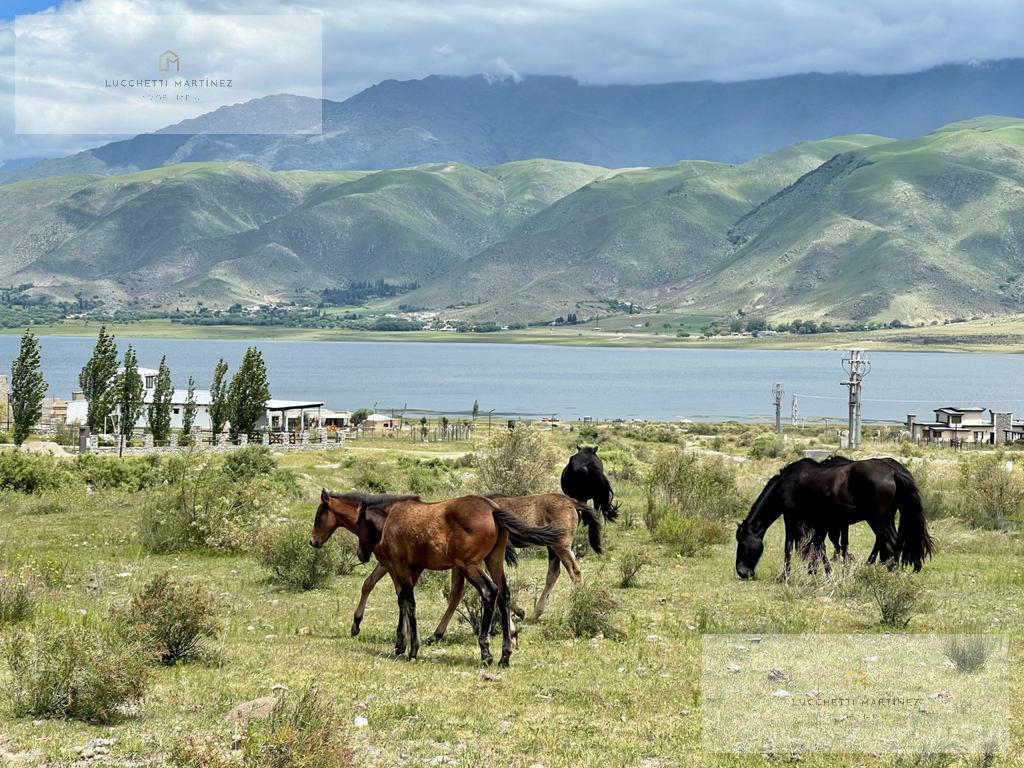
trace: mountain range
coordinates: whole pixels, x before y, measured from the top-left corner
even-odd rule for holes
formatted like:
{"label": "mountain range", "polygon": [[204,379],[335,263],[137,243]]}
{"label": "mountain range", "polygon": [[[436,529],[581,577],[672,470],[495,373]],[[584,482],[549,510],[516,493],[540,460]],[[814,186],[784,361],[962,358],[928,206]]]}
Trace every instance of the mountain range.
{"label": "mountain range", "polygon": [[[433,76],[418,80],[384,81],[341,102],[322,101],[322,133],[308,134],[302,96],[276,95],[220,109],[181,124],[72,155],[0,171],[0,183],[80,172],[107,175],[128,173],[184,162],[248,162],[273,170],[375,170],[452,162],[480,167],[536,158],[571,161],[612,168],[668,165],[687,158],[739,164],[799,142],[863,132],[898,138],[918,136],[945,124],[987,114],[1024,117],[1024,60],[1016,59],[937,67],[916,73],[891,75],[805,74],[742,82],[684,82],[650,85],[595,85],[555,76],[508,78]],[[294,136],[231,134],[240,126],[257,126],[271,113],[277,125],[284,115],[293,115]]]}
{"label": "mountain range", "polygon": [[114,304],[173,307],[271,299],[377,279],[421,286],[392,303],[436,308],[467,304],[458,314],[496,321],[548,319],[567,312],[603,314],[626,302],[690,313],[867,320],[931,320],[968,314],[1022,311],[1024,299],[1024,121],[1010,117],[985,117],[953,123],[911,139],[858,134],[801,142],[738,164],[691,159],[657,167],[618,168],[552,159],[533,159],[478,166],[448,161],[387,170],[271,170],[257,163],[212,161],[165,164],[117,176],[81,173],[20,181],[0,187],[0,273],[40,294],[67,298],[78,291]]}

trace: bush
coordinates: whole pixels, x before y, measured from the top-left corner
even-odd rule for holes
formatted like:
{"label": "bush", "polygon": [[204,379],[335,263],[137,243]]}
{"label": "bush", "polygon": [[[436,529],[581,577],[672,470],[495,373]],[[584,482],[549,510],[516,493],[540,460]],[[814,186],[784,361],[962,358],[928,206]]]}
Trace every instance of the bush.
{"label": "bush", "polygon": [[162,466],[159,454],[150,454],[144,457],[127,457],[119,458],[91,453],[77,455],[73,463],[74,472],[83,481],[97,490],[119,490],[135,492],[156,486],[163,482]]}
{"label": "bush", "polygon": [[701,515],[714,518],[727,519],[742,516],[745,504],[736,482],[735,466],[720,457],[702,459],[682,451],[663,453],[656,459],[646,477],[645,486],[649,509],[659,501],[676,507],[689,515]]}
{"label": "bush", "polygon": [[1009,469],[1003,455],[996,454],[961,460],[960,465],[961,486],[965,495],[963,513],[969,523],[976,527],[997,530],[1003,530],[1020,523],[1024,516],[1024,482],[1017,473]]}
{"label": "bush", "polygon": [[380,460],[369,457],[359,457],[354,464],[354,471],[352,481],[353,487],[369,493],[387,493],[394,490],[392,475],[384,464]]}
{"label": "bush", "polygon": [[260,562],[269,572],[272,579],[281,586],[296,591],[323,588],[339,570],[342,557],[333,539],[319,549],[310,546],[308,527],[291,526],[268,536],[262,546],[259,555]]}
{"label": "bush", "polygon": [[210,655],[205,646],[207,640],[216,636],[218,628],[214,601],[208,593],[198,586],[187,582],[176,582],[165,572],[156,575],[140,589],[135,591],[129,604],[115,615],[115,620],[124,635],[148,650],[151,658],[164,665],[210,659]]}
{"label": "bush", "polygon": [[517,424],[513,429],[507,430],[498,429],[490,438],[480,457],[478,475],[483,490],[517,496],[528,495],[542,491],[549,486],[552,466],[555,460],[553,452],[541,433],[525,424]]}
{"label": "bush", "polygon": [[646,555],[634,550],[624,553],[620,559],[618,564],[621,588],[628,588],[636,586],[638,582],[638,577],[642,568],[650,562]]}
{"label": "bush", "polygon": [[573,587],[564,616],[561,622],[570,635],[576,638],[593,638],[599,635],[609,639],[618,639],[623,636],[611,619],[618,608],[618,603],[607,588],[592,579]]}
{"label": "bush", "polygon": [[958,671],[964,673],[974,673],[979,671],[984,667],[995,648],[996,642],[991,638],[985,635],[975,634],[976,635],[951,636],[946,639],[944,651],[946,656]]}
{"label": "bush", "polygon": [[29,494],[56,489],[80,483],[71,470],[72,464],[47,453],[37,453],[17,450],[0,450],[0,490],[11,490]]}
{"label": "bush", "polygon": [[0,626],[20,622],[30,617],[35,610],[35,600],[29,586],[22,580],[10,574],[0,574]]}
{"label": "bush", "polygon": [[693,514],[681,514],[675,511],[669,510],[656,515],[652,538],[656,541],[671,547],[682,556],[687,557],[698,555],[705,551],[709,546],[728,543],[729,539],[728,531],[721,521]]}
{"label": "bush", "polygon": [[855,577],[856,583],[860,590],[875,602],[880,612],[881,625],[904,629],[909,623],[913,615],[920,607],[923,588],[918,579],[903,569],[889,570],[885,565],[866,565],[858,570]]}
{"label": "bush", "polygon": [[51,621],[40,625],[32,632],[16,631],[4,639],[1,652],[9,670],[7,685],[14,715],[20,717],[68,718],[93,722],[110,722],[118,713],[119,708],[142,697],[149,680],[144,658],[139,649],[103,627],[65,621]]}
{"label": "bush", "polygon": [[782,436],[775,433],[763,433],[754,438],[748,450],[748,455],[752,458],[756,459],[777,458],[783,454],[784,448],[784,442]]}
{"label": "bush", "polygon": [[340,740],[338,724],[341,716],[329,706],[317,689],[310,684],[292,704],[285,696],[281,697],[266,720],[250,720],[242,741],[243,764],[248,768],[341,768],[355,764],[352,749]]}
{"label": "bush", "polygon": [[288,469],[278,467],[269,449],[264,446],[251,444],[228,453],[224,461],[224,471],[230,480],[237,483],[249,481],[261,480],[283,495],[298,496],[301,490],[295,473]]}

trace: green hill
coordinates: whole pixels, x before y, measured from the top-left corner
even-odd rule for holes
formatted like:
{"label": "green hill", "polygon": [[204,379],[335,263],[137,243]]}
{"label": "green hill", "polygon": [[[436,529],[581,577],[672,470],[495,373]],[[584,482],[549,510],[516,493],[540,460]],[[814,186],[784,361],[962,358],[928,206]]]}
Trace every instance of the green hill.
{"label": "green hill", "polygon": [[896,141],[866,134],[802,143],[740,165],[691,161],[660,168],[609,169],[551,160],[519,161],[480,169],[450,162],[389,171],[271,171],[246,163],[189,163],[114,177],[72,175],[0,186],[0,271],[14,284],[31,283],[35,295],[100,297],[107,303],[170,307],[315,296],[323,289],[360,281],[417,282],[421,288],[392,300],[392,305],[413,304],[480,320],[507,322],[549,319],[570,312],[587,317],[620,311],[623,303],[718,317],[741,315],[828,320],[928,320],[964,315],[1021,312],[1024,298],[1024,120],[988,117],[952,124],[920,138]]}

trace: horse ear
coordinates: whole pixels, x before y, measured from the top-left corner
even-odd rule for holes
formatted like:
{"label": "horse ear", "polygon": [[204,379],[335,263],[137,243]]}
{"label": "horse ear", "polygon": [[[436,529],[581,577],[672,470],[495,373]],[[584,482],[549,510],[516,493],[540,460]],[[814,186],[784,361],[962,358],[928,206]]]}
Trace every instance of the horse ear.
{"label": "horse ear", "polygon": [[327,503],[329,499],[329,495],[328,491],[324,488],[322,488],[321,495],[321,502]]}
{"label": "horse ear", "polygon": [[577,442],[576,447],[576,451],[579,452],[581,451],[581,446]]}
{"label": "horse ear", "polygon": [[596,443],[593,449],[593,452],[595,455],[598,451],[599,447]]}
{"label": "horse ear", "polygon": [[365,520],[366,518],[367,505],[365,501],[360,501],[360,503],[357,512],[357,520]]}

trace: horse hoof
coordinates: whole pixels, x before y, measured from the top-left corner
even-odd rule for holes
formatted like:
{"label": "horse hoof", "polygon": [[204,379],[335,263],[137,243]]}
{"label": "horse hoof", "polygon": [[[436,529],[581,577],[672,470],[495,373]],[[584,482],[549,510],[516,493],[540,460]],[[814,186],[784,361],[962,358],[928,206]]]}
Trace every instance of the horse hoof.
{"label": "horse hoof", "polygon": [[405,647],[396,647],[393,652],[393,654],[397,659],[405,655]]}
{"label": "horse hoof", "polygon": [[351,636],[354,637],[358,636],[360,631],[360,627],[358,623],[353,623],[350,630]]}
{"label": "horse hoof", "polygon": [[509,658],[505,657],[502,657],[499,662],[499,667],[506,668],[510,666]]}
{"label": "horse hoof", "polygon": [[431,645],[436,643],[440,641],[443,637],[442,635],[433,634],[429,636],[424,640],[424,645]]}

